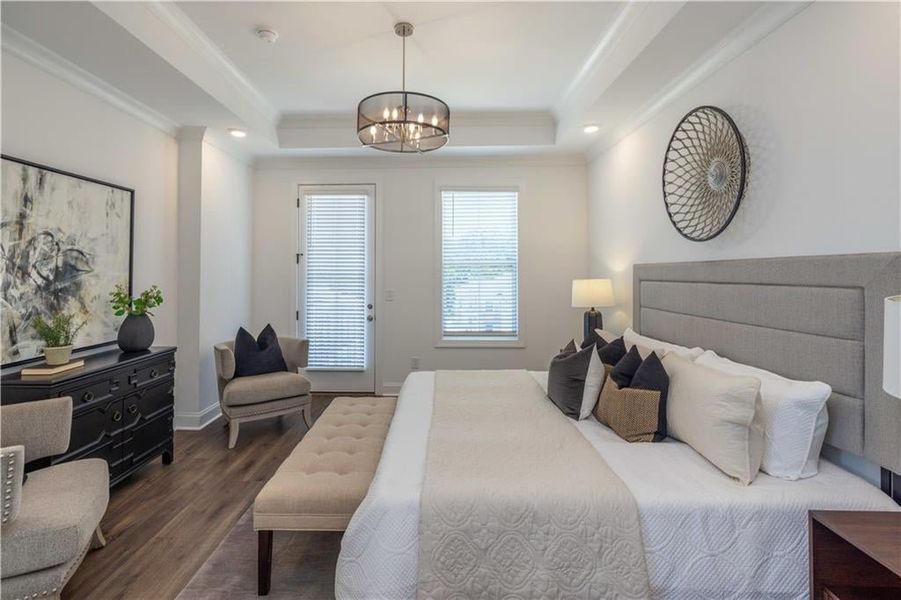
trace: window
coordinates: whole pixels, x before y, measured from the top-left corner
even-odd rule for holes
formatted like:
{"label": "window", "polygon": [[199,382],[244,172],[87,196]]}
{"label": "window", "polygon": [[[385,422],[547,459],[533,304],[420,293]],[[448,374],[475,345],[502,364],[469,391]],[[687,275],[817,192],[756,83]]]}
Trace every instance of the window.
{"label": "window", "polygon": [[461,340],[510,341],[519,339],[518,302],[518,192],[509,190],[442,190],[441,195],[441,340]]}

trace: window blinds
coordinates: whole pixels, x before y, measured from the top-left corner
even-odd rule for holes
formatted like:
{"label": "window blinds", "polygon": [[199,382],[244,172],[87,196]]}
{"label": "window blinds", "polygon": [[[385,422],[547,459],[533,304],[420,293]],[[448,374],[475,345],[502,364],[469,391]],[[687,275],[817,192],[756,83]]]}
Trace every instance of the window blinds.
{"label": "window blinds", "polygon": [[445,191],[441,191],[441,322],[443,338],[517,338],[519,333],[518,320],[518,193],[514,191]]}
{"label": "window blinds", "polygon": [[315,369],[342,370],[364,370],[366,365],[367,304],[367,196],[363,194],[314,194],[305,196],[306,210],[305,241],[305,333],[309,343],[309,367]]}

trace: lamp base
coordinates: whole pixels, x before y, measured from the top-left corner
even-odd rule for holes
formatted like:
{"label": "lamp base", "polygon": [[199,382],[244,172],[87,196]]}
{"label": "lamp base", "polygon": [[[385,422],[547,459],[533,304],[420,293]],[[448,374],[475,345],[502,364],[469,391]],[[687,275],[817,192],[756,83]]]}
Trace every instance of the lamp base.
{"label": "lamp base", "polygon": [[583,340],[589,340],[596,341],[597,336],[594,331],[596,329],[603,329],[603,320],[601,312],[597,311],[593,307],[584,313],[583,324],[584,322]]}

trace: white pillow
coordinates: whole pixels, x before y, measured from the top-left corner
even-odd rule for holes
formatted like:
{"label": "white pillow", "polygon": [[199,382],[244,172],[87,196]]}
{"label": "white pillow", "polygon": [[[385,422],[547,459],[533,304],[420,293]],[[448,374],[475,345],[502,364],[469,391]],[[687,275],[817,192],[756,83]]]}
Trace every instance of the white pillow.
{"label": "white pillow", "polygon": [[693,361],[703,354],[704,350],[698,347],[693,348],[689,348],[640,335],[630,328],[627,328],[623,335],[626,349],[630,350],[632,346],[642,346],[654,351],[657,351],[659,356],[663,356],[666,352],[673,352]]}
{"label": "white pillow", "polygon": [[763,429],[759,399],[760,380],[754,377],[729,375],[709,367],[696,364],[674,352],[670,352],[661,360],[669,378],[667,401],[667,430],[669,435],[688,444],[722,471],[744,484],[750,484],[759,470],[763,453]]}
{"label": "white pillow", "polygon": [[730,374],[756,377],[761,381],[760,394],[762,402],[765,437],[763,458],[761,469],[772,476],[792,480],[813,476],[817,474],[818,460],[828,425],[826,402],[832,392],[830,385],[817,381],[812,382],[791,380],[765,370],[735,362],[719,356],[712,351],[707,351],[695,362]]}
{"label": "white pillow", "polygon": [[604,383],[606,378],[606,370],[598,354],[596,347],[594,347],[592,352],[590,361],[586,375],[581,406],[580,411],[579,420],[583,420],[589,417],[598,401]]}

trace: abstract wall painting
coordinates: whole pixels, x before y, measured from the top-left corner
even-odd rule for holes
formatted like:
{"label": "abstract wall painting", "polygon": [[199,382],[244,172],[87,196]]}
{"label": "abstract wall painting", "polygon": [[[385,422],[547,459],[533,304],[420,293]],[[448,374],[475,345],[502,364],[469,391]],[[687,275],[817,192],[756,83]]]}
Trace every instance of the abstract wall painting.
{"label": "abstract wall painting", "polygon": [[133,190],[13,158],[2,156],[2,195],[0,201],[0,341],[3,367],[40,358],[41,343],[30,325],[35,316],[49,317],[60,312],[74,313],[77,319],[88,321],[75,340],[76,349],[83,349],[115,342],[119,322],[108,306],[109,292],[120,282],[131,289],[134,195]]}

